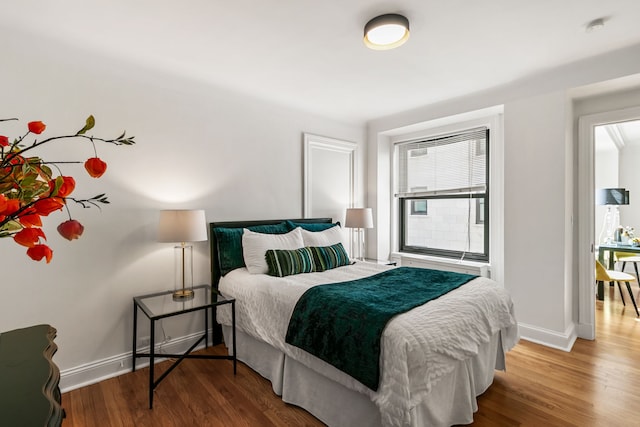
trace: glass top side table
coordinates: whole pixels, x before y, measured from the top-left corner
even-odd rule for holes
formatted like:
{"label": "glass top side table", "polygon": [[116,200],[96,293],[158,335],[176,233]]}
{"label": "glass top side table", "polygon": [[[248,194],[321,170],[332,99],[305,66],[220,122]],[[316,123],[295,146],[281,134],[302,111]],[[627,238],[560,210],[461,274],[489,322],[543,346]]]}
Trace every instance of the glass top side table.
{"label": "glass top side table", "polygon": [[[201,285],[193,287],[194,295],[193,299],[173,300],[173,291],[165,291],[141,296],[133,297],[137,301],[138,305],[149,318],[162,318],[171,316],[177,313],[184,313],[202,309],[209,306],[212,300],[212,294],[210,285]],[[227,299],[218,293],[218,302]]]}
{"label": "glass top side table", "polygon": [[[236,356],[235,299],[227,298],[216,290],[212,290],[211,285],[199,285],[193,287],[194,297],[189,299],[179,300],[173,300],[173,290],[133,297],[133,333],[132,372],[136,371],[136,358],[149,357],[149,409],[153,408],[153,391],[166,376],[183,360],[187,358],[210,359],[224,359],[233,361],[234,376],[236,372]],[[204,333],[184,354],[169,354],[163,353],[158,356],[178,359],[156,380],[154,379],[155,347],[155,322],[158,320],[197,311],[204,311]],[[212,324],[215,319],[215,307],[230,303],[232,312],[232,335],[233,339],[231,355],[190,354],[204,340],[206,349],[208,345],[209,316]],[[137,322],[138,310],[142,311],[150,322],[149,353],[137,352]]]}

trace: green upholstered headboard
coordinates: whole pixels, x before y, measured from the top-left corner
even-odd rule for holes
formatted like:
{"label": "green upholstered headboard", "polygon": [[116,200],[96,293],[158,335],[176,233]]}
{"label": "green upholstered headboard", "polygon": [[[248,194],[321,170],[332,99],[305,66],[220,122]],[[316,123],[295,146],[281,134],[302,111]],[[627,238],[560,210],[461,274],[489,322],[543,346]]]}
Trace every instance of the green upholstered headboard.
{"label": "green upholstered headboard", "polygon": [[[231,234],[232,229],[255,228],[257,232],[262,229],[266,229],[273,233],[292,231],[291,223],[308,224],[332,224],[332,218],[305,218],[303,219],[285,219],[263,220],[239,221],[217,222],[213,222],[209,224],[209,232],[211,263],[211,280],[212,288],[217,290],[220,279],[226,273],[233,268],[228,265],[228,259],[224,256],[228,254],[222,253],[227,249],[220,247],[219,237],[225,235],[225,233],[216,232],[216,228],[225,230],[227,235]],[[231,237],[234,238],[241,237],[241,232]],[[285,224],[281,230],[277,230],[278,225]],[[238,257],[237,253],[232,256]]]}

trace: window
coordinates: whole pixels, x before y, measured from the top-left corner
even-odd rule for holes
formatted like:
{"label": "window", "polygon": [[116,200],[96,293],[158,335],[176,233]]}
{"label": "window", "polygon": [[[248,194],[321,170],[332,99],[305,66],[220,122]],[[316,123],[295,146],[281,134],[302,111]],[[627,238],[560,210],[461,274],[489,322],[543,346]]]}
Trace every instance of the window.
{"label": "window", "polygon": [[427,138],[416,141],[398,143],[395,148],[397,170],[396,195],[399,205],[399,247],[401,251],[426,254],[451,258],[462,258],[481,261],[489,261],[489,166],[488,162],[489,140],[489,131],[485,126],[448,135]]}
{"label": "window", "polygon": [[411,215],[428,215],[427,200],[412,200],[411,203]]}
{"label": "window", "polygon": [[476,224],[484,224],[485,219],[484,202],[485,198],[476,198],[476,208],[475,212],[476,220]]}

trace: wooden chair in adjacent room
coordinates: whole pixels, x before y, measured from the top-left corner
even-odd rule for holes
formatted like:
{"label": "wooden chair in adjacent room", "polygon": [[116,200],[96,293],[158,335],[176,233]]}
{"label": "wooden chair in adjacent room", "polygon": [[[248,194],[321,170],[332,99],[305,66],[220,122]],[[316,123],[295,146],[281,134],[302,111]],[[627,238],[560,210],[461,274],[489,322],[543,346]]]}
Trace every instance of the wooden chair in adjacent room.
{"label": "wooden chair in adjacent room", "polygon": [[640,317],[640,313],[631,289],[630,282],[636,282],[636,278],[630,274],[613,270],[608,270],[596,259],[596,281],[611,282],[616,282],[620,293],[623,305],[627,306],[623,294],[620,282],[625,282],[628,292],[638,317]]}
{"label": "wooden chair in adjacent room", "polygon": [[635,271],[637,282],[640,287],[640,276],[637,263],[640,263],[640,256],[627,252],[615,252],[614,254],[616,261],[622,263],[621,271],[625,272],[624,271],[627,263],[632,263]]}

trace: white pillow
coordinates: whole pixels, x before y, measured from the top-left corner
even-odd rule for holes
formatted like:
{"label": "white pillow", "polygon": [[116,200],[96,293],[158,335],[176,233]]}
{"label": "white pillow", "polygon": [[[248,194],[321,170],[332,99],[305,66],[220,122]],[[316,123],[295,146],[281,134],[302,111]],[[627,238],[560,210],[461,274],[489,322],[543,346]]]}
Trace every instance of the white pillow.
{"label": "white pillow", "polygon": [[268,273],[268,267],[266,261],[266,252],[270,249],[298,249],[304,247],[304,243],[299,228],[297,228],[292,231],[284,234],[271,234],[259,233],[246,229],[243,230],[242,240],[243,254],[244,261],[249,273],[253,274]]}
{"label": "white pillow", "polygon": [[347,246],[348,247],[343,238],[342,228],[338,225],[322,231],[310,231],[300,228],[304,245],[305,246],[312,246],[317,247],[330,246],[341,242],[348,254]]}

